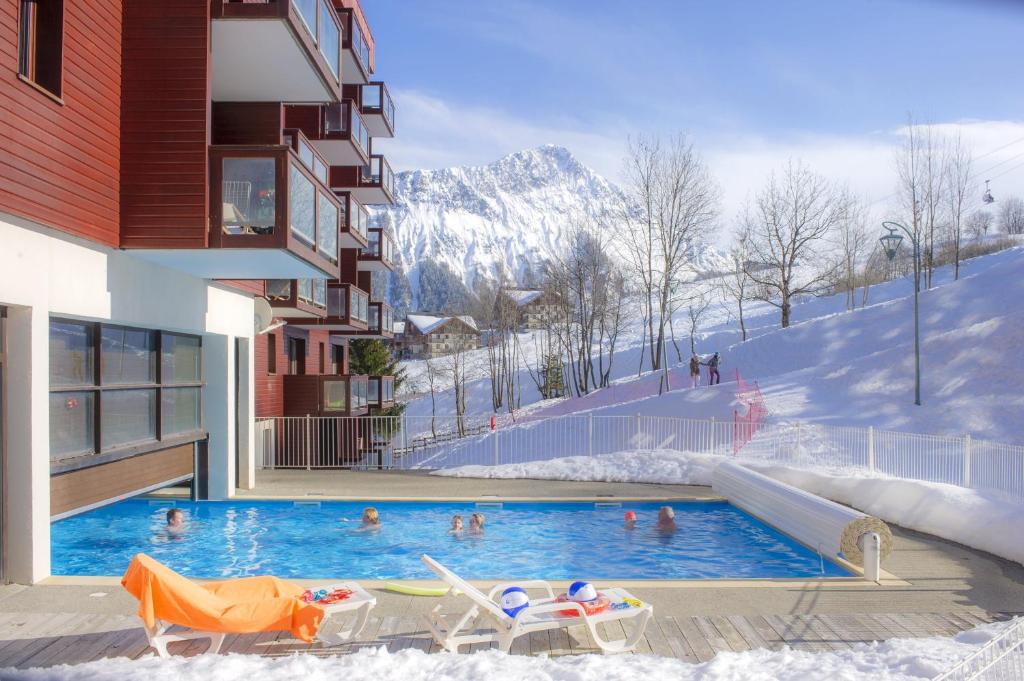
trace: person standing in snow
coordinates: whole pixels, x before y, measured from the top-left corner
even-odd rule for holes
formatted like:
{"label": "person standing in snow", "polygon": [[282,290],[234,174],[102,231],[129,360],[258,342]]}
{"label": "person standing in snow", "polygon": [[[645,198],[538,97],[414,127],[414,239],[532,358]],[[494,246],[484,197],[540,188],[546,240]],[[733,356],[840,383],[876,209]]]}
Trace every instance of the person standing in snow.
{"label": "person standing in snow", "polygon": [[689,364],[689,368],[691,381],[691,388],[695,388],[699,386],[700,372],[700,362],[698,356],[694,353],[691,357]]}
{"label": "person standing in snow", "polygon": [[719,365],[720,361],[720,355],[716,351],[707,363],[701,363],[709,367],[709,385],[715,385],[720,383]]}

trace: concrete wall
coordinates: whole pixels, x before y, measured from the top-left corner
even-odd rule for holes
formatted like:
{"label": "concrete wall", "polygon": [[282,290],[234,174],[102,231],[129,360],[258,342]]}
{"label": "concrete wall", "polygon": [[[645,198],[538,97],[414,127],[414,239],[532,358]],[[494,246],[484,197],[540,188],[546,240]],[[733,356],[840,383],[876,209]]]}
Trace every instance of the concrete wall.
{"label": "concrete wall", "polygon": [[[253,486],[254,474],[252,443],[253,387],[253,301],[251,295],[134,258],[127,252],[106,248],[53,232],[24,220],[0,212],[0,305],[8,306],[8,393],[7,550],[8,578],[28,584],[49,576],[49,315],[113,322],[149,328],[202,334],[204,350],[204,419],[210,438],[210,492],[212,498],[228,498],[235,490],[236,466],[242,486]],[[236,350],[244,348],[239,358],[240,404],[236,404]],[[234,416],[236,407],[244,427],[237,429]],[[238,445],[243,465],[238,466]]]}

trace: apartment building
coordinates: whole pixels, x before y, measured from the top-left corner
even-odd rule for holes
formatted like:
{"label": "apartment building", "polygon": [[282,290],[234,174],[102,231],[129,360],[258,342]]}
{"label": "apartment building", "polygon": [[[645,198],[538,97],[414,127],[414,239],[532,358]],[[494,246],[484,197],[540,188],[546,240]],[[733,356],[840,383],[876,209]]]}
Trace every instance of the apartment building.
{"label": "apartment building", "polygon": [[495,303],[495,318],[523,330],[536,330],[548,328],[559,318],[560,301],[556,293],[542,290],[505,288],[498,292]]}
{"label": "apartment building", "polygon": [[254,419],[257,413],[286,413],[307,392],[287,390],[292,377],[347,381],[346,404],[357,407],[364,377],[347,377],[346,337],[390,330],[387,306],[374,302],[367,272],[389,266],[392,246],[384,232],[367,226],[365,205],[393,200],[394,177],[385,158],[372,150],[372,138],[394,134],[394,107],[383,83],[373,81],[375,44],[358,0],[81,0],[0,0],[7,20],[0,27],[0,135],[5,139],[0,159],[0,440],[3,460],[0,566],[5,580],[32,583],[50,574],[50,521],[171,484],[190,484],[196,498],[222,499],[255,484]]}
{"label": "apartment building", "polygon": [[438,316],[415,314],[408,316],[406,320],[397,326],[394,341],[394,351],[397,356],[408,359],[415,358],[428,359],[479,348],[481,335],[474,319],[469,315],[455,316]]}

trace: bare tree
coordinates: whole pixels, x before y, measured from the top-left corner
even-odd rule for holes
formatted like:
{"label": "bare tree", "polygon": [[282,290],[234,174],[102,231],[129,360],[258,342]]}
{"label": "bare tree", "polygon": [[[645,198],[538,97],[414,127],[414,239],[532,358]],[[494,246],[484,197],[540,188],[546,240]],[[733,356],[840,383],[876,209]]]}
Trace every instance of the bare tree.
{"label": "bare tree", "polygon": [[839,221],[837,232],[842,261],[839,274],[842,287],[846,294],[846,306],[848,311],[854,309],[856,301],[855,294],[858,283],[858,270],[865,255],[873,240],[869,237],[867,210],[860,202],[851,199],[845,212]]}
{"label": "bare tree", "polygon": [[944,203],[945,177],[945,142],[934,125],[918,125],[921,176],[923,193],[922,208],[923,227],[925,239],[922,252],[926,288],[931,289],[936,257],[936,232]]}
{"label": "bare tree", "polygon": [[992,213],[982,210],[975,210],[966,217],[965,222],[965,227],[968,234],[974,239],[979,239],[987,234],[994,224],[994,219]]}
{"label": "bare tree", "polygon": [[701,321],[711,304],[711,299],[703,290],[698,290],[694,296],[689,299],[687,306],[687,313],[689,337],[691,354],[696,354],[696,350],[695,337]]}
{"label": "bare tree", "polygon": [[754,297],[780,308],[782,328],[789,327],[794,297],[804,294],[817,294],[833,275],[836,264],[824,264],[826,240],[846,216],[849,200],[844,192],[804,166],[791,161],[780,175],[772,173],[766,186],[747,207],[743,220],[743,236],[750,250],[751,258],[746,271],[748,276],[755,284]]}
{"label": "bare tree", "polygon": [[653,370],[664,369],[662,388],[667,387],[668,367],[663,365],[666,334],[673,294],[690,275],[690,260],[693,247],[705,237],[718,214],[719,190],[704,162],[685,136],[680,135],[663,144],[660,140],[642,138],[631,143],[626,161],[627,203],[624,209],[625,241],[633,275],[644,304],[647,321],[646,336]]}
{"label": "bare tree", "polygon": [[970,149],[963,140],[959,131],[950,143],[945,168],[945,193],[948,205],[950,225],[950,239],[953,250],[955,279],[959,279],[961,252],[961,244],[965,212],[971,181],[973,159]]}
{"label": "bare tree", "polygon": [[999,211],[999,222],[1001,227],[1007,234],[1012,235],[1024,234],[1024,200],[1018,197],[1009,197],[1003,201]]}
{"label": "bare tree", "polygon": [[430,393],[431,405],[431,435],[436,438],[436,395],[435,386],[438,368],[433,361],[429,358],[425,360],[426,370],[426,375]]}
{"label": "bare tree", "polygon": [[460,437],[466,434],[465,414],[466,410],[466,365],[467,353],[461,343],[454,343],[452,352],[442,358],[444,368],[452,380],[453,386],[457,429]]}
{"label": "bare tree", "polygon": [[731,247],[728,254],[729,272],[720,279],[720,290],[726,299],[736,303],[738,314],[738,320],[743,342],[748,338],[745,325],[744,306],[751,297],[752,282],[747,273],[749,250],[742,231],[736,243]]}
{"label": "bare tree", "polygon": [[[921,126],[916,125],[912,117],[908,116],[908,123],[902,144],[894,158],[898,179],[898,194],[904,209],[910,212],[909,228],[914,238],[919,244],[923,243],[923,218],[922,205],[927,186],[922,135]],[[917,259],[914,263],[915,287],[920,288],[920,276],[921,262]]]}

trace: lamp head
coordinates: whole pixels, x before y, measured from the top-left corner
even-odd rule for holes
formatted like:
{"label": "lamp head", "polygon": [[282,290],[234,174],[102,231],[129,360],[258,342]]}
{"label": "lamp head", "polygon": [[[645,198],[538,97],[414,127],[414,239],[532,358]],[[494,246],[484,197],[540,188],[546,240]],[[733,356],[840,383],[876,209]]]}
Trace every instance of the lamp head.
{"label": "lamp head", "polygon": [[903,240],[903,236],[896,232],[899,226],[895,223],[888,222],[884,222],[883,227],[889,232],[878,240],[882,246],[885,253],[889,260],[893,260]]}

